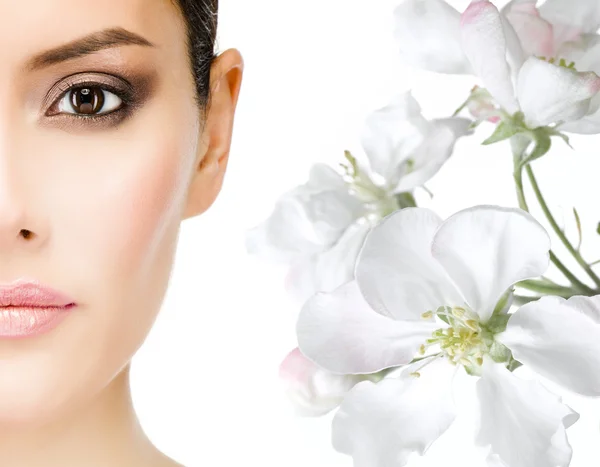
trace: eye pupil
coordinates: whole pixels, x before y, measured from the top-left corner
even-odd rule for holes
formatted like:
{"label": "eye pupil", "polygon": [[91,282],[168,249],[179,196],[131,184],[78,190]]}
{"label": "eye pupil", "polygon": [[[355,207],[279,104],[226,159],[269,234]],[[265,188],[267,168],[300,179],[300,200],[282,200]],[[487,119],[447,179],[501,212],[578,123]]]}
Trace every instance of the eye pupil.
{"label": "eye pupil", "polygon": [[101,110],[104,104],[104,94],[99,87],[86,87],[71,91],[71,104],[73,108],[77,113],[88,114],[93,114]]}

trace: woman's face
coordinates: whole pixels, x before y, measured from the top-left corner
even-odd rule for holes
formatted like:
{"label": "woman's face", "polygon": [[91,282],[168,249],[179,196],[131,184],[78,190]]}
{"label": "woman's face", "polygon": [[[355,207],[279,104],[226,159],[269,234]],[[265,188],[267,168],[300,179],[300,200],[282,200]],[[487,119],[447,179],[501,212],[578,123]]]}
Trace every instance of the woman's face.
{"label": "woman's face", "polygon": [[[219,189],[226,161],[241,72],[224,86],[220,81],[209,121],[214,123],[202,132],[200,117],[193,98],[194,85],[188,61],[183,19],[170,0],[36,0],[0,3],[0,43],[9,45],[0,50],[0,284],[22,278],[35,279],[70,296],[79,305],[55,328],[45,334],[19,339],[0,338],[0,426],[35,423],[78,405],[105,387],[125,366],[146,337],[158,313],[168,282],[181,220],[208,207]],[[213,71],[223,71],[240,57],[214,63]],[[85,54],[107,40],[111,46]],[[22,228],[32,232],[28,238],[18,235]],[[73,45],[87,36],[86,42]]]}

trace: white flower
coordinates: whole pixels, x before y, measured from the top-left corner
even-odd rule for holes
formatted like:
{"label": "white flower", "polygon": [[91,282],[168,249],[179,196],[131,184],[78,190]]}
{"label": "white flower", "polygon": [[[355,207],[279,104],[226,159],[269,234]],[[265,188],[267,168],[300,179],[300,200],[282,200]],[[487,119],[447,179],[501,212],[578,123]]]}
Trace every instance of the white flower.
{"label": "white flower", "polygon": [[[594,72],[579,72],[570,67],[550,62],[526,53],[515,30],[493,4],[487,0],[473,0],[461,18],[461,36],[463,49],[471,64],[472,68],[499,105],[511,115],[520,111],[524,114],[525,123],[532,128],[581,119],[589,113],[591,100],[600,90],[600,78]],[[552,51],[553,47],[550,36],[548,43],[539,48]],[[530,24],[525,24],[523,28],[530,28]]]}
{"label": "white flower", "polygon": [[553,27],[554,34],[558,43],[562,43],[581,39],[584,34],[596,33],[600,27],[600,3],[596,0],[577,0],[576,2],[569,0],[547,0],[539,9],[542,17],[551,23]]}
{"label": "white flower", "polygon": [[299,348],[311,360],[331,372],[342,374],[366,373],[407,365],[398,378],[388,377],[377,384],[368,381],[359,383],[347,395],[332,423],[334,448],[353,457],[355,467],[405,466],[410,453],[422,454],[453,422],[455,415],[451,389],[454,373],[463,366],[476,383],[479,410],[478,445],[491,446],[491,453],[508,467],[565,467],[570,463],[571,451],[565,431],[579,416],[541,384],[520,379],[507,369],[518,362],[568,388],[585,395],[600,395],[600,297],[542,298],[508,314],[512,284],[544,274],[549,262],[550,240],[545,230],[531,215],[518,209],[480,206],[464,210],[443,221],[427,208],[408,208],[390,215],[369,232],[357,261],[356,278],[331,292],[317,294],[302,308],[297,325]]}
{"label": "white flower", "polygon": [[[513,0],[500,12],[489,0],[473,0],[462,16],[442,0],[406,0],[395,11],[397,37],[402,56],[411,63],[438,72],[475,74],[500,107],[511,116],[520,110],[524,115],[525,122],[531,129],[555,123],[573,122],[595,113],[600,105],[591,105],[591,100],[600,90],[600,77],[588,66],[572,64],[560,48],[568,41],[581,36],[574,33],[555,36],[553,25],[541,16],[536,7],[536,0]],[[566,131],[581,132],[576,125],[562,128]],[[546,9],[549,16],[557,9],[551,5]],[[583,63],[591,58],[584,52]],[[432,39],[426,36],[437,36],[433,46]],[[437,60],[430,59],[435,53]]]}
{"label": "white flower", "polygon": [[426,120],[421,113],[421,109],[409,91],[396,96],[390,104],[372,113],[367,119],[362,142],[368,161],[365,168],[347,152],[349,165],[344,175],[323,164],[316,164],[311,170],[308,182],[283,195],[276,203],[274,211],[268,219],[248,233],[246,243],[249,252],[282,261],[290,266],[287,284],[291,292],[303,301],[315,292],[332,290],[353,277],[355,260],[364,238],[372,223],[401,208],[406,193],[410,193],[430,179],[450,156],[457,138],[468,132],[469,120],[460,118]]}
{"label": "white flower", "polygon": [[366,378],[356,375],[341,375],[332,373],[321,368],[308,359],[296,348],[289,353],[280,365],[279,376],[285,387],[285,392],[292,403],[297,414],[301,416],[319,416],[324,415],[338,406],[342,401],[347,392],[359,382]]}

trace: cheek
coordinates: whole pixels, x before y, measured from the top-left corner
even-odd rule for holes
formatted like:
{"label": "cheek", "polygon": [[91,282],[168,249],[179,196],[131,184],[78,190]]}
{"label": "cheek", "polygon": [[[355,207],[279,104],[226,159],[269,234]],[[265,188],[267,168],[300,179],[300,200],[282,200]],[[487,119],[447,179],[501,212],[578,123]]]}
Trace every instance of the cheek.
{"label": "cheek", "polygon": [[[86,282],[81,284],[83,302],[89,301],[90,309],[99,314],[93,317],[106,332],[102,338],[124,346],[139,344],[151,325],[158,310],[168,282],[178,234],[187,172],[184,161],[190,159],[172,135],[158,136],[141,144],[112,145],[113,155],[108,158],[113,163],[98,163],[95,171],[80,170],[86,174],[73,181],[79,188],[80,199],[77,203],[82,216],[61,224],[61,228],[72,227],[60,237],[72,239],[69,248],[71,257],[76,258],[72,268]],[[118,353],[124,350],[117,347],[113,350]]]}
{"label": "cheek", "polygon": [[79,156],[81,162],[75,163],[76,157],[63,157],[69,161],[70,171],[65,171],[60,188],[52,190],[52,235],[56,241],[55,250],[59,252],[56,261],[64,273],[63,284],[72,284],[71,291],[82,306],[51,337],[57,341],[54,372],[59,365],[66,372],[71,368],[77,368],[81,379],[77,382],[66,378],[62,384],[68,384],[60,392],[64,395],[74,390],[83,395],[102,386],[119,372],[143,342],[159,311],[169,280],[193,156],[194,141],[190,141],[191,131],[151,131],[146,126],[145,134],[129,137],[127,141],[103,139],[99,149]]}

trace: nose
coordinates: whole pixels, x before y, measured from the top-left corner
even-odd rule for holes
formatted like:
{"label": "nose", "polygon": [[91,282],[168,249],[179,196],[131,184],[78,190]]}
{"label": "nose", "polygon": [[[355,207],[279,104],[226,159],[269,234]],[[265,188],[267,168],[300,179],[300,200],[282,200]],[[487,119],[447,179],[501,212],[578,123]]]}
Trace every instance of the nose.
{"label": "nose", "polygon": [[20,164],[15,164],[15,154],[8,155],[6,150],[0,144],[0,260],[7,260],[6,256],[9,250],[17,247],[23,243],[29,243],[40,235],[32,224],[29,210],[30,206],[26,180],[28,169]]}

